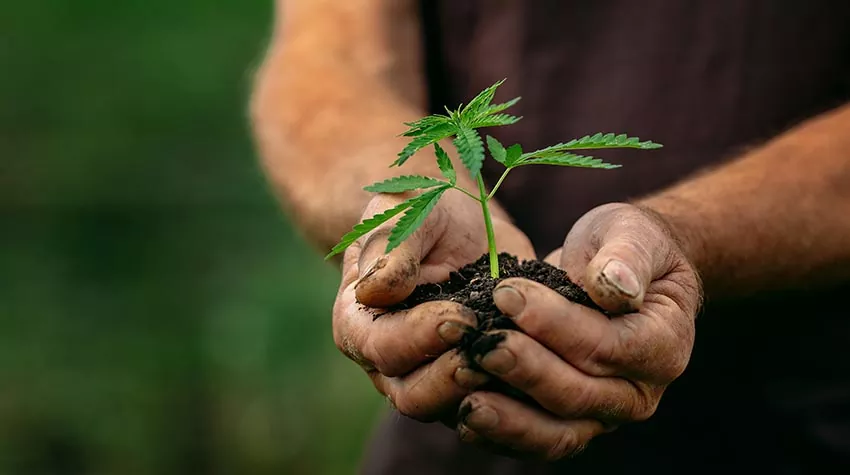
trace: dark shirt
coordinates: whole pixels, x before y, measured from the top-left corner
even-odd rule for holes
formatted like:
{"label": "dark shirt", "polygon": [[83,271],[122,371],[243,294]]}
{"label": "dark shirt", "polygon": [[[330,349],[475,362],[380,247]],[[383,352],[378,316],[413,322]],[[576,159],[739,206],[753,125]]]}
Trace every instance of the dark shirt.
{"label": "dark shirt", "polygon": [[[489,131],[506,144],[519,142],[527,150],[598,132],[622,132],[663,143],[665,148],[650,152],[629,150],[598,155],[625,166],[614,171],[536,167],[517,169],[502,188],[498,198],[544,255],[560,245],[575,219],[596,205],[639,197],[754,147],[801,121],[850,100],[850,2],[821,0],[793,1],[771,0],[584,0],[429,0],[422,2],[432,108],[461,103],[498,79],[508,78],[496,99],[524,96],[514,111],[525,118],[515,126]],[[367,474],[445,474],[664,473],[727,469],[755,470],[759,473],[850,473],[850,312],[841,297],[850,287],[838,282],[835,288],[774,295],[755,295],[745,301],[708,305],[698,320],[695,350],[686,373],[667,390],[655,417],[600,437],[578,458],[553,464],[508,460],[459,443],[453,432],[437,424],[425,426],[394,414],[379,430],[365,462]],[[497,169],[484,170],[491,181]]]}

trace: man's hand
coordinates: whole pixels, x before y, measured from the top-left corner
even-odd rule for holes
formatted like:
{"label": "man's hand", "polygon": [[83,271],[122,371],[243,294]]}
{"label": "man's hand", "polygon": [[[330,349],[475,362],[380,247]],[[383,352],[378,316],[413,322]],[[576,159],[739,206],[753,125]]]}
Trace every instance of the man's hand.
{"label": "man's hand", "polygon": [[548,259],[571,274],[600,306],[618,315],[612,317],[571,302],[545,286],[523,279],[506,279],[494,290],[494,302],[525,332],[505,331],[502,343],[479,359],[482,368],[533,398],[541,407],[534,408],[495,392],[475,392],[466,397],[461,407],[460,438],[551,460],[568,456],[581,450],[592,438],[625,422],[646,420],[653,414],[667,385],[684,371],[694,343],[694,318],[702,300],[699,279],[661,220],[652,213],[630,205],[612,204],[593,209],[577,222],[569,234],[561,251],[553,253]]}
{"label": "man's hand", "polygon": [[[385,395],[402,414],[423,421],[433,421],[454,414],[460,401],[473,388],[485,382],[488,376],[469,369],[459,352],[449,350],[458,344],[466,328],[477,324],[473,311],[456,303],[443,301],[425,303],[408,310],[389,313],[375,319],[376,309],[391,306],[404,300],[419,283],[444,281],[451,272],[479,258],[487,249],[486,234],[479,204],[458,192],[449,190],[420,228],[397,248],[385,255],[388,234],[393,222],[386,223],[352,245],[344,255],[342,281],[333,312],[334,339],[339,349],[366,370],[378,391]],[[526,236],[506,220],[497,216],[493,220],[499,248],[527,259],[534,259],[534,251]],[[368,205],[363,217],[372,216],[403,201],[408,196],[378,195]]]}

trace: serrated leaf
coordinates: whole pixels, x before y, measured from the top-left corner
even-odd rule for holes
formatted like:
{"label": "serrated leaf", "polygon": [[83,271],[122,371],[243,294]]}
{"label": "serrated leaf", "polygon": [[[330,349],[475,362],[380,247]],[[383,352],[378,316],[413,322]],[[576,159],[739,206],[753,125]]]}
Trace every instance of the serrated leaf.
{"label": "serrated leaf", "polygon": [[502,164],[506,164],[506,150],[502,144],[496,139],[489,135],[486,138],[488,148],[493,159]]}
{"label": "serrated leaf", "polygon": [[415,197],[401,203],[394,207],[365,219],[360,223],[356,224],[351,231],[343,236],[338,244],[333,247],[330,253],[325,256],[326,260],[342,252],[361,237],[410,207],[420,197]]}
{"label": "serrated leaf", "polygon": [[468,128],[462,128],[457,131],[457,136],[453,142],[458,151],[461,161],[469,171],[472,177],[476,178],[481,169],[484,158],[484,147],[480,136],[476,130]]}
{"label": "serrated leaf", "polygon": [[444,184],[442,181],[430,177],[417,175],[405,175],[392,178],[364,187],[364,190],[377,193],[400,193],[413,190],[430,188]]}
{"label": "serrated leaf", "polygon": [[451,117],[439,114],[435,114],[423,118],[413,122],[405,123],[409,128],[409,129],[401,135],[411,137],[422,135],[429,129],[439,125],[447,124],[451,122]]}
{"label": "serrated leaf", "polygon": [[494,115],[485,115],[470,122],[468,127],[475,128],[493,127],[511,125],[522,119],[523,118],[506,114],[496,114]]}
{"label": "serrated leaf", "polygon": [[452,122],[432,126],[413,139],[398,155],[397,160],[390,166],[400,166],[406,162],[411,156],[421,149],[446,138],[456,133],[458,127]]}
{"label": "serrated leaf", "polygon": [[506,149],[506,155],[505,164],[507,167],[511,167],[515,165],[522,155],[522,148],[520,144],[515,144]]}
{"label": "serrated leaf", "polygon": [[515,98],[503,103],[491,105],[486,109],[485,114],[492,115],[503,111],[511,107],[520,101],[522,97],[517,97]]}
{"label": "serrated leaf", "polygon": [[522,166],[527,165],[550,165],[589,168],[602,169],[612,169],[621,167],[621,165],[607,163],[600,159],[590,156],[585,156],[568,153],[554,154],[541,158],[534,158],[525,160],[518,164]]}
{"label": "serrated leaf", "polygon": [[465,107],[459,108],[461,120],[465,122],[476,118],[489,107],[494,97],[495,93],[498,88],[505,80],[503,79],[490,86],[482,91],[471,100]]}
{"label": "serrated leaf", "polygon": [[625,134],[616,135],[612,133],[603,134],[599,133],[592,136],[585,136],[579,139],[574,139],[565,143],[561,143],[539,150],[525,154],[523,158],[542,157],[552,154],[557,154],[565,151],[574,150],[615,148],[654,149],[661,148],[663,145],[649,141],[641,141],[636,137],[629,137]]}
{"label": "serrated leaf", "polygon": [[398,246],[414,232],[420,227],[428,215],[433,209],[442,195],[448,187],[444,186],[443,187],[433,190],[424,193],[415,199],[411,205],[390,232],[387,247],[385,252],[388,253]]}
{"label": "serrated leaf", "polygon": [[438,143],[434,143],[438,166],[442,174],[452,185],[456,184],[457,178],[456,172],[454,169],[450,158],[443,148]]}

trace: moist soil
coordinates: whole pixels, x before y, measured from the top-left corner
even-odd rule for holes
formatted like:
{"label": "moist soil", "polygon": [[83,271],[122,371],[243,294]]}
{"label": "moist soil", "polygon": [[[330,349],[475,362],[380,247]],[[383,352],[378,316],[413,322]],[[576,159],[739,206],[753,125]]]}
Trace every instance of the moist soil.
{"label": "moist soil", "polygon": [[[459,346],[459,350],[464,354],[472,368],[477,368],[476,357],[484,354],[496,347],[504,338],[503,334],[494,330],[520,330],[512,319],[501,313],[494,303],[492,296],[493,290],[500,281],[507,278],[520,277],[535,281],[552,289],[569,300],[601,311],[582,288],[570,280],[564,271],[547,263],[537,260],[520,261],[514,256],[503,253],[499,255],[500,271],[500,279],[493,279],[490,274],[489,256],[485,254],[476,261],[450,274],[449,279],[443,282],[419,285],[408,298],[397,306],[389,310],[399,310],[413,307],[422,303],[439,300],[447,300],[459,303],[473,310],[477,317],[477,327],[468,329]],[[505,385],[492,382],[489,389],[520,396]]]}

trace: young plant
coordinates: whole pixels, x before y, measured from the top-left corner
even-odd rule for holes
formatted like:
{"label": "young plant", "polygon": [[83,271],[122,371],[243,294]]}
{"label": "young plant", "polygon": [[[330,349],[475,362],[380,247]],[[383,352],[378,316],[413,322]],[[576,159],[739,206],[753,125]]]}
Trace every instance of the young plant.
{"label": "young plant", "polygon": [[[391,230],[385,252],[389,253],[419,228],[445,192],[454,188],[480,203],[487,235],[491,276],[499,279],[499,262],[489,204],[511,170],[528,165],[549,165],[605,169],[612,169],[621,166],[604,162],[599,158],[571,153],[577,150],[622,148],[655,149],[663,145],[623,134],[599,133],[525,153],[518,143],[505,148],[499,141],[488,135],[485,141],[491,157],[506,168],[490,192],[487,191],[480,171],[485,158],[485,146],[478,129],[515,124],[520,118],[502,112],[519,102],[519,96],[505,103],[491,104],[497,89],[504,79],[482,91],[466,105],[454,110],[446,108],[447,114],[431,115],[406,125],[410,128],[402,135],[412,139],[390,166],[401,166],[416,152],[433,144],[438,166],[444,179],[415,175],[403,175],[366,186],[364,190],[379,193],[399,193],[417,190],[426,190],[417,196],[364,220],[347,233],[326,257],[326,259],[342,252],[360,237],[399,214],[405,212]],[[477,185],[477,190],[467,190],[457,185],[457,174],[448,155],[438,142],[451,138],[461,161]]]}

